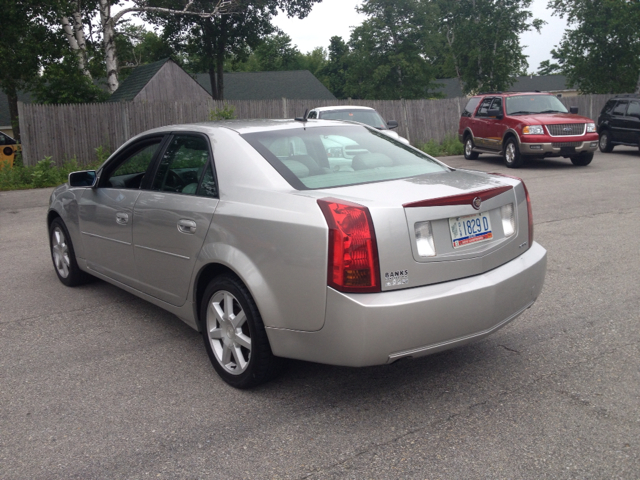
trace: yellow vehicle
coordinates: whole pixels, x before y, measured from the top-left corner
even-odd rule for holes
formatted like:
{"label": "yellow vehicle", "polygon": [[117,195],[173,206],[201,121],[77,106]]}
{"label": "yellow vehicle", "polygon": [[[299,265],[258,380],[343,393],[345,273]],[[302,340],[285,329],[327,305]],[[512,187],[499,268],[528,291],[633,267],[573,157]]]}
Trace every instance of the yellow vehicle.
{"label": "yellow vehicle", "polygon": [[15,158],[15,154],[19,147],[15,139],[1,132],[0,133],[0,169],[6,166],[13,167],[14,162]]}

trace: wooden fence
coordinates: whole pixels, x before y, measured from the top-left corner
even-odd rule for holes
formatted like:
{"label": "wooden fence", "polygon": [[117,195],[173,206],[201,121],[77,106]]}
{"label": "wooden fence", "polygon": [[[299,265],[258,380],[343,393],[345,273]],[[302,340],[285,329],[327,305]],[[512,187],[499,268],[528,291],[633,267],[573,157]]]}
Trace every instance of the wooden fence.
{"label": "wooden fence", "polygon": [[[107,103],[91,104],[57,105],[18,104],[24,165],[32,165],[49,155],[59,166],[66,160],[75,158],[81,166],[97,160],[96,148],[101,147],[110,153],[131,137],[148,129],[168,125],[208,121],[212,111],[223,108],[226,102],[234,107],[237,119],[268,118],[290,118],[303,115],[305,109],[323,106],[356,104],[375,108],[387,120],[398,120],[399,126],[397,132],[408,139],[414,145],[420,145],[430,140],[441,141],[448,136],[456,135],[460,115],[468,99],[462,98],[436,100],[398,100],[394,101],[336,100],[294,100],[290,99],[255,101],[214,101],[193,103],[173,102]],[[610,95],[588,95],[561,99],[566,106],[578,106],[581,114],[595,119]]]}

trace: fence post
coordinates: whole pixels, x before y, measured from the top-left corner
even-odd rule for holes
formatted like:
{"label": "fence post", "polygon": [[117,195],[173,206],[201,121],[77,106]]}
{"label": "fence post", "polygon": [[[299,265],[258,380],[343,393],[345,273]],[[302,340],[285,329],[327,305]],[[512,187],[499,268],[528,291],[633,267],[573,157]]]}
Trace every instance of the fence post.
{"label": "fence post", "polygon": [[409,130],[409,125],[408,120],[407,109],[406,100],[402,98],[403,123],[404,122],[405,127],[406,139],[411,143],[410,135]]}
{"label": "fence post", "polygon": [[287,99],[284,97],[282,97],[283,111],[283,117],[281,118],[285,119],[288,118],[287,105]]}

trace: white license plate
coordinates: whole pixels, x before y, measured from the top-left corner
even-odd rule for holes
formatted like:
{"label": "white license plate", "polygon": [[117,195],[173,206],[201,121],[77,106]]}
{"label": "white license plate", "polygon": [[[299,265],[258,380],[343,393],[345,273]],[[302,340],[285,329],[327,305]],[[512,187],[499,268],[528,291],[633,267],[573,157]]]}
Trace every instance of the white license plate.
{"label": "white license plate", "polygon": [[488,240],[493,238],[490,220],[488,212],[481,213],[458,217],[449,218],[449,223],[453,247],[456,248],[471,244]]}

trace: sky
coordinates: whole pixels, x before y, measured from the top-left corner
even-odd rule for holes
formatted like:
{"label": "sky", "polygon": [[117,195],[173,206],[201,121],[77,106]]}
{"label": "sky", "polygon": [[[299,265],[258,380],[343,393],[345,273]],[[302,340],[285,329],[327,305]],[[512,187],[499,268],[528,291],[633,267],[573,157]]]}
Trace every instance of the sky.
{"label": "sky", "polygon": [[[309,16],[304,19],[288,19],[285,13],[276,16],[273,23],[292,38],[292,44],[296,45],[301,52],[306,53],[317,47],[328,48],[330,37],[337,35],[348,41],[352,27],[360,25],[366,17],[357,13],[355,9],[361,0],[324,0],[314,6]],[[539,18],[547,22],[539,34],[535,32],[527,32],[521,36],[521,43],[524,47],[523,52],[528,56],[529,72],[535,74],[540,62],[551,58],[550,52],[559,42],[566,27],[566,22],[556,16],[551,15],[552,11],[545,8],[549,0],[533,0],[531,8],[534,18]]]}

